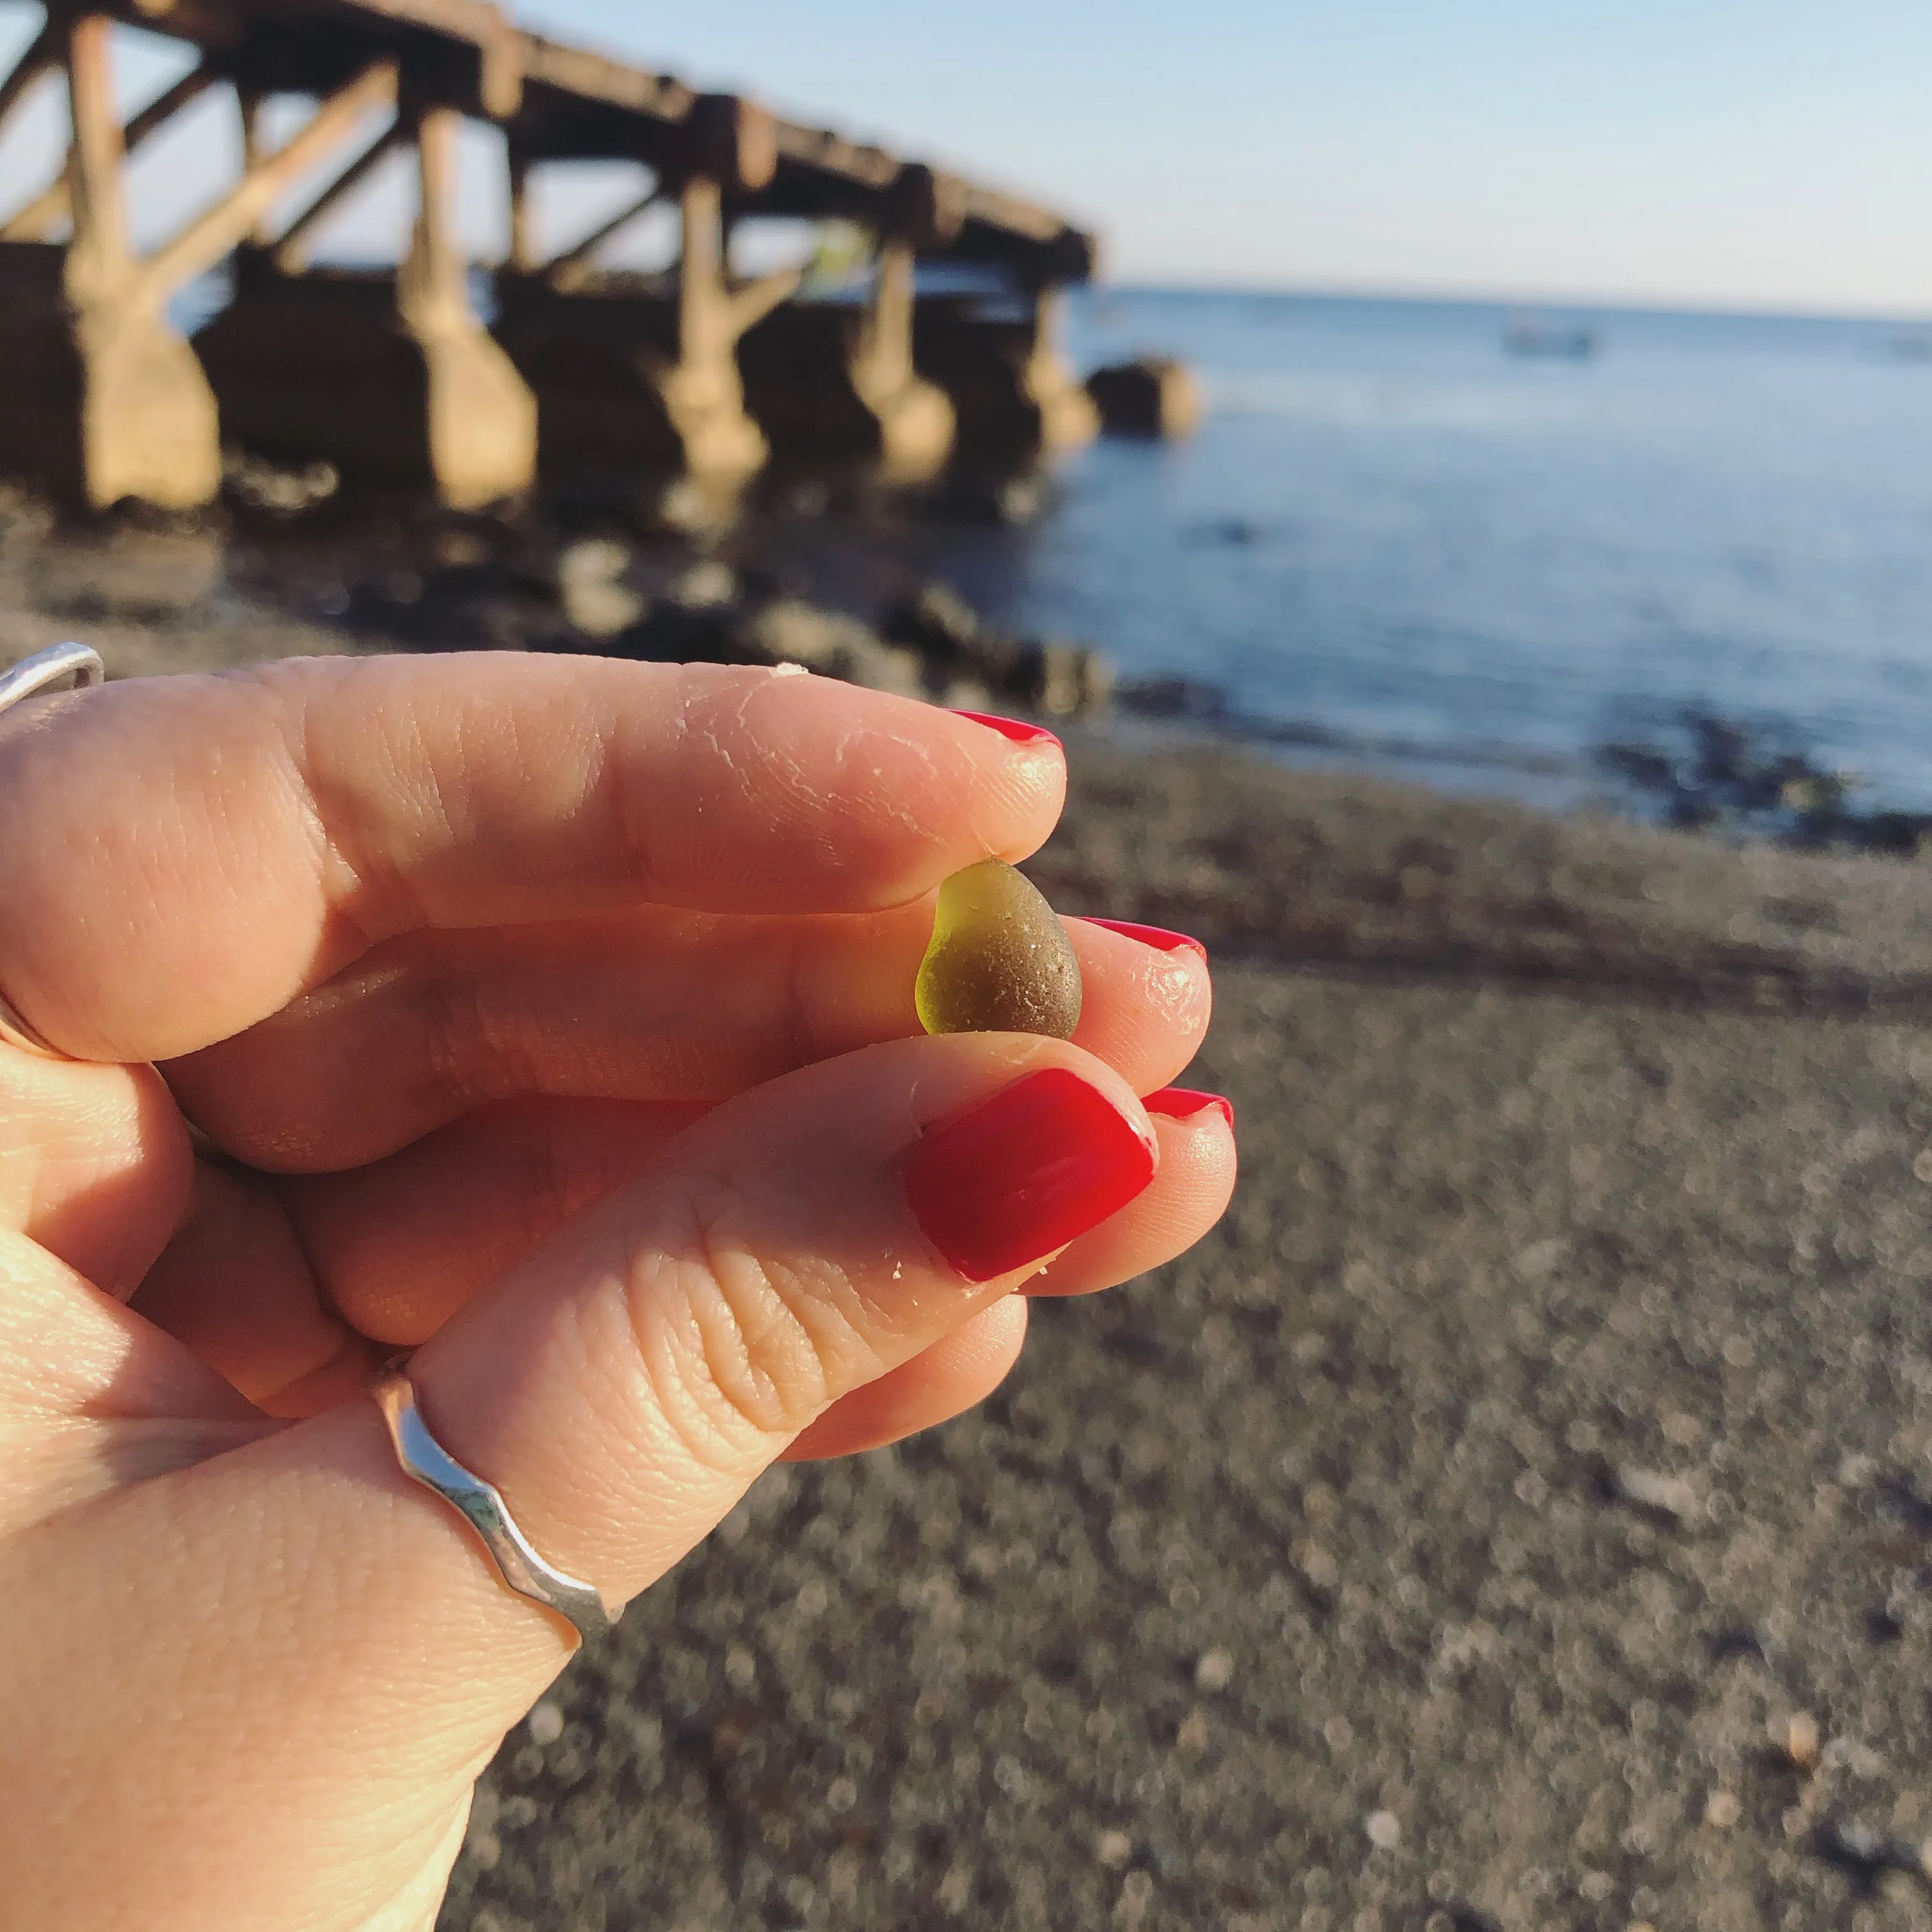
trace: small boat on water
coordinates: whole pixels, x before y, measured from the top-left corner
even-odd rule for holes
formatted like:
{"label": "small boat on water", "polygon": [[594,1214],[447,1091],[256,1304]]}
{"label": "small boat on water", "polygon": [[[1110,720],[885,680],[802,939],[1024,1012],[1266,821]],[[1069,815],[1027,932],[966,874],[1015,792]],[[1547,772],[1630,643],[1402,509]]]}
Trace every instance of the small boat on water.
{"label": "small boat on water", "polygon": [[1538,314],[1521,311],[1512,315],[1503,337],[1504,352],[1515,356],[1580,361],[1590,358],[1598,352],[1598,340],[1595,329],[1582,324],[1556,322]]}

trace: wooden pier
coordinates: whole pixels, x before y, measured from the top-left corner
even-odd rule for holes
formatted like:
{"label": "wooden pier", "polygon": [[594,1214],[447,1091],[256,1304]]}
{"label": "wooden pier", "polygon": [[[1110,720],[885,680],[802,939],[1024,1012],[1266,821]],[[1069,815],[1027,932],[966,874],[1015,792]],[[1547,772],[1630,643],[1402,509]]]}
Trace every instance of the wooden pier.
{"label": "wooden pier", "polygon": [[[1018,458],[1085,440],[1096,418],[1051,340],[1058,292],[1094,272],[1094,241],[1052,212],[727,96],[525,32],[488,0],[121,0],[75,8],[50,0],[44,26],[0,86],[0,124],[38,86],[64,84],[73,134],[55,181],[0,185],[0,468],[95,508],[131,497],[176,508],[206,504],[220,489],[224,444],[274,460],[332,462],[350,484],[430,490],[452,508],[481,508],[546,483],[632,488],[652,476],[742,481],[770,458],[872,464],[888,478],[919,478],[960,454]],[[129,155],[212,87],[230,89],[244,134],[239,178],[160,246],[140,254],[130,241],[124,173]],[[802,300],[793,272],[740,282],[729,271],[729,238],[746,221],[775,217],[853,224],[870,238],[874,266],[861,301]],[[412,158],[420,208],[400,259],[382,272],[316,268],[309,257],[319,224],[392,154]],[[503,130],[509,254],[496,270],[494,326],[478,318],[454,226],[456,142],[466,118]],[[613,159],[643,164],[650,190],[596,231],[545,254],[532,214],[532,180],[546,166]],[[175,38],[198,51],[193,70],[123,125],[116,107],[109,40],[117,22]],[[675,208],[682,227],[678,262],[654,278],[608,272],[598,253],[629,224],[656,207]],[[170,301],[196,277],[232,260],[234,299],[189,344],[168,321]],[[934,262],[977,270],[998,313],[961,296],[921,297],[917,271]],[[316,104],[300,131],[273,148],[263,139],[265,102],[290,94]],[[306,186],[302,211],[275,230],[269,217]]]}

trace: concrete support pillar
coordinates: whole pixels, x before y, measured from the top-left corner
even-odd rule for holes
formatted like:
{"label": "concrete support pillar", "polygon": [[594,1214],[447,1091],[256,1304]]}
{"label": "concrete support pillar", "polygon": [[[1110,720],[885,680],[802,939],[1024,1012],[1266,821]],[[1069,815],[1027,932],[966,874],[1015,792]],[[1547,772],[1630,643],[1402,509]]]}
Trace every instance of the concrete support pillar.
{"label": "concrete support pillar", "polygon": [[83,302],[100,291],[117,291],[132,279],[122,172],[125,152],[114,100],[110,40],[112,24],[108,16],[96,16],[74,20],[68,26],[68,70],[72,131],[68,171],[74,235],[68,254],[68,280],[70,292]]}
{"label": "concrete support pillar", "polygon": [[783,461],[859,466],[891,483],[922,482],[942,468],[953,446],[956,422],[952,400],[914,367],[916,268],[921,251],[941,249],[957,236],[963,216],[964,192],[959,184],[920,165],[902,169],[878,217],[872,285],[862,305],[808,302],[782,309],[744,340],[740,360],[751,406]]}
{"label": "concrete support pillar", "polygon": [[878,423],[880,466],[890,480],[914,480],[932,475],[942,466],[951,449],[955,433],[954,409],[943,391],[916,375],[913,359],[916,250],[910,239],[888,236],[880,244],[873,288],[854,340],[849,373],[855,394]]}
{"label": "concrete support pillar", "polygon": [[1058,345],[1059,326],[1066,300],[1064,290],[1049,286],[1034,292],[1031,341],[1021,372],[1024,398],[1039,414],[1039,446],[1043,453],[1076,448],[1093,441],[1101,424],[1096,406],[1064,358]]}
{"label": "concrete support pillar", "polygon": [[509,142],[507,156],[509,188],[509,246],[507,266],[513,274],[524,274],[535,272],[540,263],[532,189],[533,163],[531,156],[514,139]]}
{"label": "concrete support pillar", "polygon": [[998,470],[1083,445],[1098,433],[1099,417],[1093,401],[1073,376],[1056,345],[1056,327],[1062,294],[1055,285],[1024,285],[990,314],[979,298],[944,296],[919,303],[914,342],[920,372],[944,389],[956,410],[958,458],[970,466]]}
{"label": "concrete support pillar", "polygon": [[422,352],[427,367],[428,462],[440,500],[454,508],[474,508],[526,490],[535,481],[537,422],[536,400],[503,352],[483,328],[470,302],[466,262],[454,232],[457,153],[461,118],[454,109],[434,106],[418,110],[415,122],[420,187],[419,209],[410,249],[397,278],[397,308],[403,327]]}
{"label": "concrete support pillar", "polygon": [[[527,490],[535,478],[536,414],[534,398],[471,307],[466,261],[454,230],[459,112],[440,104],[404,102],[394,125],[368,141],[296,218],[272,250],[250,258],[260,270],[242,277],[237,300],[199,333],[195,346],[220,397],[228,434],[244,448],[275,460],[332,462],[352,488],[430,492],[450,508],[476,509]],[[304,273],[310,238],[322,218],[394,148],[406,146],[415,150],[421,197],[409,248],[394,276]],[[278,169],[304,140],[338,148],[356,135],[372,109],[397,103],[398,76],[371,71],[323,106],[308,130],[260,166],[225,205],[229,228],[258,219]]]}
{"label": "concrete support pillar", "polygon": [[[694,104],[675,150],[661,158],[653,188],[542,267],[530,266],[535,238],[525,239],[500,282],[496,333],[539,398],[544,474],[559,487],[622,499],[680,472],[700,480],[709,496],[722,499],[764,464],[768,452],[765,435],[747,411],[736,352],[740,340],[792,292],[800,278],[790,271],[736,286],[728,274],[725,233],[728,200],[768,184],[777,166],[776,124],[764,110],[732,96],[703,96]],[[680,211],[682,246],[673,290],[644,289],[598,274],[593,256],[607,239],[656,204],[675,199]],[[520,165],[512,164],[512,198],[527,193]]]}
{"label": "concrete support pillar", "polygon": [[191,508],[211,501],[220,486],[220,462],[215,402],[190,350],[165,322],[164,306],[130,249],[123,177],[124,140],[112,87],[110,19],[85,15],[63,18],[53,29],[52,56],[66,69],[73,134],[62,192],[72,211],[73,236],[65,248],[20,239],[0,244],[0,466],[34,477],[64,496],[98,509],[131,496],[170,508]]}
{"label": "concrete support pillar", "polygon": [[678,282],[677,359],[660,370],[659,386],[668,416],[683,448],[686,467],[695,475],[710,477],[748,475],[762,466],[769,452],[764,436],[746,412],[736,352],[740,338],[796,286],[796,275],[776,276],[734,292],[727,278],[722,186],[716,178],[695,174],[685,180],[680,196],[682,235]]}
{"label": "concrete support pillar", "polygon": [[67,179],[74,224],[64,278],[83,376],[80,414],[82,488],[88,503],[100,508],[130,496],[171,508],[193,508],[213,500],[220,484],[219,431],[214,399],[186,342],[170,328],[131,254],[124,187],[124,147],[114,92],[110,18],[93,15],[71,20],[66,32],[72,138]]}

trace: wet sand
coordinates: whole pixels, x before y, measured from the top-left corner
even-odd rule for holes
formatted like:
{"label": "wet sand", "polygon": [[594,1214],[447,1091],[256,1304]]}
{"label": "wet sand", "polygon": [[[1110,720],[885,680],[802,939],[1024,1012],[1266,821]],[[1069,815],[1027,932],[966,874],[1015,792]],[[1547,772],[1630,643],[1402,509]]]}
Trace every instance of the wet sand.
{"label": "wet sand", "polygon": [[[959,1926],[1346,1932],[1932,1927],[1932,872],[1911,861],[1798,855],[1273,770],[1215,748],[1144,749],[1076,733],[1067,824],[1034,868],[1062,906],[1186,926],[1216,950],[1219,1012],[1190,1082],[1226,1090],[1240,1108],[1244,1178],[1225,1225],[1190,1256],[1106,1298],[1040,1306],[1024,1362],[986,1408],[914,1443],[840,1465],[777,1472],[510,1736],[484,1782],[441,1924],[456,1932]],[[82,620],[121,672],[354,644],[334,629],[224,606],[220,584],[108,605],[77,567],[64,605],[18,562],[0,647],[22,651]]]}

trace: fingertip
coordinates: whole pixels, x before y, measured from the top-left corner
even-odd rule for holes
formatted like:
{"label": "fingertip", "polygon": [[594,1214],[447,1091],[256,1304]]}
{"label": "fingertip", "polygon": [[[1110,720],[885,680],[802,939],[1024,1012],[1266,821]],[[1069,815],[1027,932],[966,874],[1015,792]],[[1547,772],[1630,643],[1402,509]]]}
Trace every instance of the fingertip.
{"label": "fingertip", "polygon": [[1143,1097],[1142,1105],[1149,1114],[1193,1124],[1212,1125],[1212,1117],[1217,1114],[1231,1134],[1235,1122],[1233,1104],[1226,1096],[1206,1091],[1170,1086]]}
{"label": "fingertip", "polygon": [[1193,1060],[1207,1032],[1213,1009],[1213,982],[1204,952],[1191,942],[1172,946],[1152,944],[1108,922],[1072,917],[1064,922],[1080,963],[1084,992],[1080,1022],[1073,1036],[1076,1042],[1118,1069],[1139,1092],[1158,1089]]}
{"label": "fingertip", "polygon": [[1231,1104],[1219,1096],[1170,1088],[1143,1100],[1160,1148],[1159,1168],[1153,1184],[1120,1214],[1078,1240],[1024,1287],[1024,1292],[1034,1298],[1077,1297],[1115,1286],[1175,1258],[1205,1235],[1224,1214],[1231,1200],[1239,1170]]}

